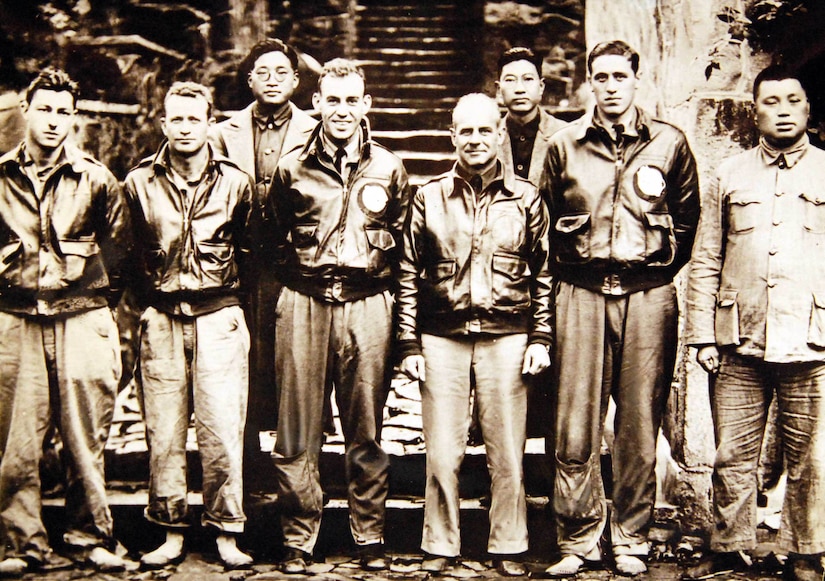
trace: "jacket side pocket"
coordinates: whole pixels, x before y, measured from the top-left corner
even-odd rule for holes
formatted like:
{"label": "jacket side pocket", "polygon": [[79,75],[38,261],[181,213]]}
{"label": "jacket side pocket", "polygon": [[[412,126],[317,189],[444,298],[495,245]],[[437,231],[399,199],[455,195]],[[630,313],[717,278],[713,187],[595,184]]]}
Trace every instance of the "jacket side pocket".
{"label": "jacket side pocket", "polygon": [[715,333],[716,341],[719,346],[740,345],[739,324],[739,316],[737,300],[738,291],[733,290],[721,291],[717,302],[715,316]]}
{"label": "jacket side pocket", "polygon": [[812,348],[825,349],[825,292],[814,292],[808,330],[807,342]]}

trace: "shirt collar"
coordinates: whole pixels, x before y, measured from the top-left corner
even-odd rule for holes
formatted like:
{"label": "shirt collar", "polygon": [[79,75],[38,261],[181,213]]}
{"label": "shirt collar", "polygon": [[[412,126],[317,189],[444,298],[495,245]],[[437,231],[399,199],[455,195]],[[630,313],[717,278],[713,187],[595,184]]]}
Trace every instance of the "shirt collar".
{"label": "shirt collar", "polygon": [[506,119],[507,130],[510,132],[522,133],[530,135],[537,135],[541,118],[538,113],[531,121],[523,124],[516,121],[514,117],[508,115]]}
{"label": "shirt collar", "polygon": [[267,126],[270,122],[276,127],[280,127],[292,117],[292,111],[289,102],[284,103],[273,115],[263,115],[257,102],[252,106],[252,117],[259,130],[264,131],[268,128]]}
{"label": "shirt collar", "polygon": [[[361,140],[360,131],[356,131],[355,135],[345,144],[343,148],[345,152],[344,163],[350,163],[357,162],[360,155],[360,145]],[[333,143],[326,135],[322,129],[320,133],[320,138],[323,150],[333,161],[339,146]]]}
{"label": "shirt collar", "polygon": [[[596,106],[586,112],[578,122],[579,126],[576,135],[577,141],[584,141],[590,136],[599,135],[604,131],[608,132],[612,139],[614,133],[612,128],[607,128],[603,127],[596,113]],[[630,136],[637,136],[643,140],[650,140],[650,119],[646,112],[639,107],[634,106],[635,115],[634,120],[630,127],[624,128],[623,134]]]}
{"label": "shirt collar", "polygon": [[806,152],[810,142],[806,132],[796,143],[787,148],[781,149],[776,148],[769,144],[762,135],[759,141],[759,146],[763,159],[767,165],[778,165],[781,169],[794,167]]}
{"label": "shirt collar", "polygon": [[[481,174],[482,183],[482,191],[486,189],[489,185],[497,180],[502,178],[502,164],[498,161]],[[474,174],[472,174],[456,162],[454,169],[455,174],[469,185]]]}

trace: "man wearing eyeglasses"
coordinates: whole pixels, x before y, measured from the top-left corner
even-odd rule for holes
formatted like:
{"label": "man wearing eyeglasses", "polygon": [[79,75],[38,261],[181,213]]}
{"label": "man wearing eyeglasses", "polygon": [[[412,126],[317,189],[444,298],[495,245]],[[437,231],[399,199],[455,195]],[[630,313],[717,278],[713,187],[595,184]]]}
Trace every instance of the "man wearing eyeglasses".
{"label": "man wearing eyeglasses", "polygon": [[[256,185],[256,206],[261,208],[267,195],[273,174],[281,157],[303,145],[316,125],[316,121],[290,101],[299,83],[298,54],[293,48],[278,39],[268,38],[255,44],[239,67],[239,75],[243,75],[255,99],[253,103],[210,130],[210,140],[217,153],[224,155],[253,177]],[[258,447],[258,432],[262,429],[273,428],[277,405],[274,368],[274,308],[281,286],[272,273],[261,266],[260,261],[253,257],[250,272],[249,300],[247,318],[251,337],[250,360],[250,402],[246,433],[246,467],[251,468],[254,464],[250,461]],[[254,246],[261,239],[253,221],[251,234]],[[248,486],[254,482],[254,475],[247,469],[246,479]]]}

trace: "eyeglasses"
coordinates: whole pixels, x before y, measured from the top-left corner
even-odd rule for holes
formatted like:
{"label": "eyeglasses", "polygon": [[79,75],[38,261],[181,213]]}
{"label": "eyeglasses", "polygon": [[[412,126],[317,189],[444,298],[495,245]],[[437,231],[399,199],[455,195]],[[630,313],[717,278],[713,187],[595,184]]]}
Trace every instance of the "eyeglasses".
{"label": "eyeglasses", "polygon": [[253,73],[260,82],[267,82],[274,78],[276,81],[281,82],[287,79],[292,73],[289,69],[279,68],[280,69],[259,68],[253,71]]}

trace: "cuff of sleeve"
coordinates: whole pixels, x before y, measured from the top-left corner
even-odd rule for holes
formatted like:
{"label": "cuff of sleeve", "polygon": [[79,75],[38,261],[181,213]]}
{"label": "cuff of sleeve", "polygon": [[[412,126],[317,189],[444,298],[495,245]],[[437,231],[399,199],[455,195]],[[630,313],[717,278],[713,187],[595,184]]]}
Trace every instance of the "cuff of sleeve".
{"label": "cuff of sleeve", "polygon": [[553,342],[552,338],[549,334],[541,333],[532,333],[529,337],[528,344],[541,344],[548,348],[548,350],[553,348]]}
{"label": "cuff of sleeve", "polygon": [[398,342],[397,350],[399,361],[400,361],[409,356],[414,355],[421,355],[422,351],[420,343],[418,340],[404,340]]}

